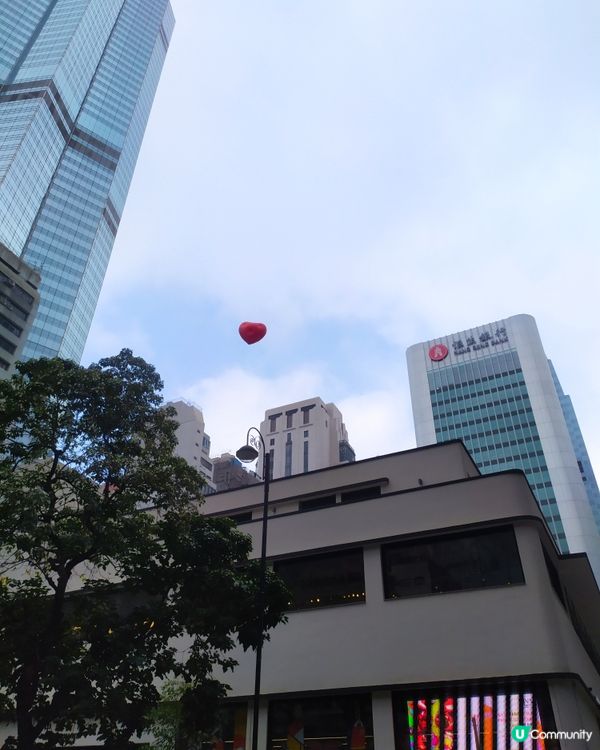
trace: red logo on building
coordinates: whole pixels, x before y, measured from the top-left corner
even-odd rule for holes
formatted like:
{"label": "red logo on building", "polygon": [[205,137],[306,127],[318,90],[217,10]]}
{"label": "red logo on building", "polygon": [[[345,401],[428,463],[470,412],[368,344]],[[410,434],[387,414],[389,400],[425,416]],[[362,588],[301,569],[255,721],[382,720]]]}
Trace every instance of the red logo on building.
{"label": "red logo on building", "polygon": [[429,349],[429,356],[432,361],[437,362],[444,360],[448,355],[449,352],[448,347],[440,343],[441,344],[436,344]]}

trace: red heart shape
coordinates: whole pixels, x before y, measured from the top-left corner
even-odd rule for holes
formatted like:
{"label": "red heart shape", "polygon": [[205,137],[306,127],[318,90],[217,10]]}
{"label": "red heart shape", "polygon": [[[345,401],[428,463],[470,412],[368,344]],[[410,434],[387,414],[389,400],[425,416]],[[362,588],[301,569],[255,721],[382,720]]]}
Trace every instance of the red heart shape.
{"label": "red heart shape", "polygon": [[258,342],[266,335],[267,329],[266,325],[262,323],[246,322],[241,323],[239,327],[239,333],[242,339],[248,344],[253,344]]}

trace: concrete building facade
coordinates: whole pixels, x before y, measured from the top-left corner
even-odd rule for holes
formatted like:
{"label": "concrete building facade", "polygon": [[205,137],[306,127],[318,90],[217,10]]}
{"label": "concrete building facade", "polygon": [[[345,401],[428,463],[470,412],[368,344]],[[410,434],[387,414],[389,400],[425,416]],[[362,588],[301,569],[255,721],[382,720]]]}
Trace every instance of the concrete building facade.
{"label": "concrete building facade", "polygon": [[[321,398],[316,397],[266,410],[260,429],[271,456],[272,478],[286,477],[355,460],[355,454],[348,440],[348,436],[341,412],[333,403],[324,403]],[[262,466],[262,453],[257,466]]]}
{"label": "concrete building facade", "polygon": [[[287,623],[275,629],[264,646],[258,745],[261,750],[350,750],[517,750],[600,749],[600,594],[586,556],[561,554],[521,470],[482,475],[460,442],[455,441],[276,480],[271,485],[267,551],[269,562],[284,578],[291,593]],[[249,747],[255,654],[236,651],[239,667],[222,677],[231,687],[221,734],[226,746]],[[250,536],[257,556],[261,540],[262,487],[258,485],[207,497],[204,512],[233,517]],[[521,745],[510,736],[513,727],[527,725],[539,733],[562,732],[572,739],[528,738]]]}
{"label": "concrete building facade", "polygon": [[534,318],[527,315],[517,316],[411,346],[407,352],[408,368],[417,446],[454,439],[462,439],[483,473],[511,468],[521,468],[527,477],[550,529],[562,552],[587,552],[596,575],[600,581],[600,538],[552,373]]}
{"label": "concrete building facade", "polygon": [[16,256],[0,243],[0,378],[10,377],[14,370],[14,363],[19,360],[29,332],[35,318],[39,303],[40,273]]}
{"label": "concrete building facade", "polygon": [[201,409],[190,401],[179,399],[166,404],[175,409],[176,413],[175,419],[179,424],[176,434],[178,442],[175,453],[200,472],[206,481],[208,491],[215,491],[213,480],[213,463],[210,457],[210,438],[205,431],[205,423]]}

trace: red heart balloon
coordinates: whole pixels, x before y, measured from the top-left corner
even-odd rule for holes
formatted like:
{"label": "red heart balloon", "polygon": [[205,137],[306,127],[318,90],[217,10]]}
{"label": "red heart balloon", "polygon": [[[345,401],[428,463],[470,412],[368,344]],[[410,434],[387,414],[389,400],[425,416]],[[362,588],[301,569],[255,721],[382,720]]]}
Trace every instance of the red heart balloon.
{"label": "red heart balloon", "polygon": [[242,339],[248,344],[253,344],[258,342],[266,335],[267,329],[266,325],[262,323],[246,322],[241,323],[239,327],[239,333]]}

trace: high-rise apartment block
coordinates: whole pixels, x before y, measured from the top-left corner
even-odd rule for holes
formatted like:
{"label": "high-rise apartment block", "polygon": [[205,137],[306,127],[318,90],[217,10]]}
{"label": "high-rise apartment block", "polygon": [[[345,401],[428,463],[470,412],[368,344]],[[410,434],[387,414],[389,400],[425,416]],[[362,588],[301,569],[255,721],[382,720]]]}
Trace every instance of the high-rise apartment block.
{"label": "high-rise apartment block", "polygon": [[38,272],[33,269],[0,244],[0,379],[12,375],[14,363],[19,360],[25,342],[38,308],[40,277]]}
{"label": "high-rise apartment block", "polygon": [[565,416],[564,396],[547,358],[534,319],[526,314],[517,316],[412,346],[407,350],[408,367],[417,446],[461,438],[481,471],[487,473],[516,468],[524,471],[561,552],[587,552],[596,575],[600,580],[600,538],[586,489],[593,475],[589,466],[582,472],[578,464],[577,452]]}
{"label": "high-rise apartment block", "polygon": [[[261,432],[271,456],[272,478],[284,477],[354,461],[355,454],[348,441],[348,436],[341,412],[333,403],[326,404],[318,397],[317,397],[269,409],[265,414],[265,418],[261,425]],[[259,466],[263,465],[261,456]]]}
{"label": "high-rise apartment block", "polygon": [[85,344],[115,238],[174,23],[168,0],[0,0],[0,217],[0,243],[41,273],[40,306],[24,350],[24,356],[59,356],[79,361]]}
{"label": "high-rise apartment block", "polygon": [[205,431],[205,424],[202,412],[195,404],[181,399],[166,404],[175,409],[176,413],[174,418],[179,424],[176,434],[178,444],[174,453],[184,459],[201,473],[206,481],[208,491],[214,491],[213,474],[213,463],[210,457],[210,438]]}

